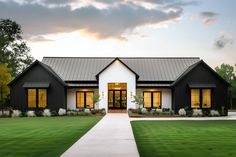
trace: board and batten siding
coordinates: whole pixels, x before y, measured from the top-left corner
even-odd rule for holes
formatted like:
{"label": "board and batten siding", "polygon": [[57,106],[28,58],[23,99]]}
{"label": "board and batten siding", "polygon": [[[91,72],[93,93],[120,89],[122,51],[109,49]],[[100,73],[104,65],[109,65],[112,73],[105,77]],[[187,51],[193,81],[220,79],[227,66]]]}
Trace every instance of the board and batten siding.
{"label": "board and batten siding", "polygon": [[172,93],[171,89],[165,88],[143,88],[141,89],[137,89],[137,94],[139,94],[143,95],[143,92],[146,91],[160,91],[161,93],[161,108],[167,108],[172,109]]}
{"label": "board and batten siding", "polygon": [[[84,89],[80,88],[70,88],[68,89],[67,90],[67,109],[74,110],[77,108],[76,105],[76,92],[79,91],[85,92],[86,91],[90,91],[94,92],[95,95],[98,91],[98,89],[96,89],[92,88],[94,89],[85,88],[87,89],[83,88]],[[96,108],[95,106],[94,108]]]}
{"label": "board and batten siding", "polygon": [[105,108],[107,112],[108,108],[108,83],[127,83],[127,109],[131,108],[135,108],[135,104],[130,101],[132,101],[131,96],[131,91],[133,94],[136,93],[136,75],[131,71],[124,65],[118,60],[117,60],[114,62],[101,73],[99,75],[99,94],[101,95],[101,99],[99,103],[99,108]]}

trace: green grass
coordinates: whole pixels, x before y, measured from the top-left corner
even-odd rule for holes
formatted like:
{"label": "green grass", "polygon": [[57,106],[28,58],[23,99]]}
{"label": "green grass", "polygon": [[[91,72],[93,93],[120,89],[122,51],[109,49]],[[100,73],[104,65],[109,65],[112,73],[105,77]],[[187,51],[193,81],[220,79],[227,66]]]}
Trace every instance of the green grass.
{"label": "green grass", "polygon": [[236,157],[236,121],[133,121],[131,123],[133,130],[139,153],[141,157],[232,157]]}
{"label": "green grass", "polygon": [[51,117],[15,118],[0,118],[0,156],[3,157],[7,156],[8,157],[16,157],[20,156],[25,157],[38,157],[36,156],[45,157],[52,157],[61,155],[67,149],[83,135],[93,126],[101,119],[101,117],[91,116],[87,117]]}

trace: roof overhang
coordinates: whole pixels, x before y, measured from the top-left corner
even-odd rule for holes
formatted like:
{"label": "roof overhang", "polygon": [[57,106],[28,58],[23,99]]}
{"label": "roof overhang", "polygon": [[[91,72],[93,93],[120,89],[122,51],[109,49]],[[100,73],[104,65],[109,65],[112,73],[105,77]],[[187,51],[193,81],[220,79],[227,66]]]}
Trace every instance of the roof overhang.
{"label": "roof overhang", "polygon": [[211,83],[190,83],[188,84],[189,88],[216,88],[216,85]]}
{"label": "roof overhang", "polygon": [[50,83],[48,82],[26,82],[23,84],[23,88],[49,88],[50,87]]}

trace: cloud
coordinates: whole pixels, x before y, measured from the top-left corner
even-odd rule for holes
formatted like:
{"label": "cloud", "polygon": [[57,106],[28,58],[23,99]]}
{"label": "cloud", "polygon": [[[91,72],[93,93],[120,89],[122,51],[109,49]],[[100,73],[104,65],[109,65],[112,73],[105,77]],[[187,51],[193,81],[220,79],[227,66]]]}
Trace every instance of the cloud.
{"label": "cloud", "polygon": [[[136,28],[148,25],[155,25],[171,21],[176,21],[183,13],[183,5],[191,5],[178,0],[155,0],[148,0],[148,1],[159,5],[151,9],[127,0],[126,1],[118,0],[116,4],[112,4],[112,0],[88,0],[88,2],[95,2],[93,1],[109,4],[109,6],[105,8],[100,8],[95,6],[91,3],[82,4],[82,1],[72,0],[67,1],[63,0],[55,1],[51,0],[31,1],[25,0],[23,4],[20,4],[13,1],[4,2],[0,2],[0,18],[10,18],[17,21],[22,26],[24,33],[27,37],[38,36],[49,34],[61,33],[77,31],[79,30],[95,36],[100,39],[112,38],[121,39],[126,39],[125,35],[133,32]],[[79,7],[73,9],[69,4],[77,2]],[[47,3],[55,6],[53,7],[47,7]]]}
{"label": "cloud", "polygon": [[219,15],[217,13],[211,12],[202,12],[198,15],[203,19],[203,24],[207,26],[213,23],[217,20]]}
{"label": "cloud", "polygon": [[215,48],[219,49],[223,49],[224,48],[228,45],[229,45],[233,44],[233,40],[232,36],[231,38],[229,34],[225,33],[221,33],[221,35],[215,40],[214,44]]}

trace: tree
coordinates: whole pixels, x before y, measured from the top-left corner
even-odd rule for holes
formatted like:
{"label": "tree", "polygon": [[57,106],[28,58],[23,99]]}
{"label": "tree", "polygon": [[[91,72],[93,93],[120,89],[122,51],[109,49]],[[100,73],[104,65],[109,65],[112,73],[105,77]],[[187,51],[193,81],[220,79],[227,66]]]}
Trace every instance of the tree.
{"label": "tree", "polygon": [[144,99],[142,95],[140,94],[135,95],[133,96],[134,100],[132,102],[138,105],[140,109],[141,107],[142,109],[142,107],[144,103]]}
{"label": "tree", "polygon": [[10,72],[11,72],[11,69],[8,68],[6,64],[0,64],[0,101],[3,102],[5,98],[6,98],[9,93],[10,92],[8,87],[7,85],[12,79]]}
{"label": "tree", "polygon": [[[215,69],[218,74],[227,81],[230,85],[229,91],[230,101],[231,109],[232,107],[232,97],[236,95],[236,77],[234,67],[228,64],[224,64],[223,62],[219,68],[218,65]],[[236,67],[236,64],[235,65]]]}
{"label": "tree", "polygon": [[234,67],[228,64],[224,64],[223,62],[219,68],[218,65],[215,69],[218,74],[222,77],[229,83],[231,83],[235,78]]}
{"label": "tree", "polygon": [[21,26],[15,22],[10,20],[11,19],[0,19],[0,64],[6,64],[9,66],[7,67],[11,69],[11,75],[14,77],[20,72],[33,62],[33,57],[29,54],[30,50],[25,41],[23,40],[22,35]]}

